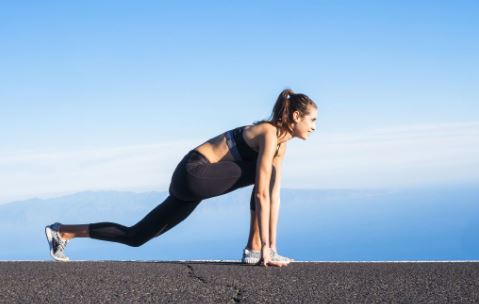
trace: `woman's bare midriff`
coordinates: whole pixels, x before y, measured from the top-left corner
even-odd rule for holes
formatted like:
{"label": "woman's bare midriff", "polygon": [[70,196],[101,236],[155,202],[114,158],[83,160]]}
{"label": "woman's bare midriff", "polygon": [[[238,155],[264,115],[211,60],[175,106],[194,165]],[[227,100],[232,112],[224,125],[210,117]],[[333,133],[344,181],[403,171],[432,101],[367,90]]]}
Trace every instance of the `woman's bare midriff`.
{"label": "woman's bare midriff", "polygon": [[[222,134],[210,139],[204,143],[193,149],[204,155],[208,159],[210,163],[214,163],[227,160],[234,161],[235,159],[229,150],[226,140],[225,133]],[[257,134],[261,131],[262,126],[258,125],[254,126],[246,126],[243,133],[243,137],[245,141],[253,150],[258,151]]]}

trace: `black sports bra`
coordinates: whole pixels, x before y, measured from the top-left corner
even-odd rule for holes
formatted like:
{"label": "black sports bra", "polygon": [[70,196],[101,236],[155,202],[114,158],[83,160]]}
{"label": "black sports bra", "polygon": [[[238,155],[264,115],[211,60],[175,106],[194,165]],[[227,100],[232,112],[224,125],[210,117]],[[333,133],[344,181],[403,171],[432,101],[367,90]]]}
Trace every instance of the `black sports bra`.
{"label": "black sports bra", "polygon": [[[236,160],[252,161],[257,160],[258,152],[252,149],[246,142],[243,137],[243,131],[246,126],[243,126],[230,130],[225,133],[227,141],[227,144],[229,148],[231,153]],[[276,155],[280,145],[279,143],[276,150]]]}

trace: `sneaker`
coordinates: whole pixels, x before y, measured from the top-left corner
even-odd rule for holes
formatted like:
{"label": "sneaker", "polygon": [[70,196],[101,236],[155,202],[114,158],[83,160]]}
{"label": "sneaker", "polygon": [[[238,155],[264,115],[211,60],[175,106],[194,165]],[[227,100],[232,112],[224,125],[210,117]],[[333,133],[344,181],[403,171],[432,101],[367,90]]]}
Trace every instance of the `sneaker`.
{"label": "sneaker", "polygon": [[243,254],[242,259],[242,263],[251,264],[255,264],[259,263],[261,256],[261,252],[259,251],[251,251],[245,248]]}
{"label": "sneaker", "polygon": [[70,261],[68,257],[64,255],[64,250],[69,240],[62,240],[59,231],[59,227],[61,224],[57,222],[51,225],[45,226],[45,232],[50,249],[50,253],[53,258],[58,261],[65,261],[63,262]]}

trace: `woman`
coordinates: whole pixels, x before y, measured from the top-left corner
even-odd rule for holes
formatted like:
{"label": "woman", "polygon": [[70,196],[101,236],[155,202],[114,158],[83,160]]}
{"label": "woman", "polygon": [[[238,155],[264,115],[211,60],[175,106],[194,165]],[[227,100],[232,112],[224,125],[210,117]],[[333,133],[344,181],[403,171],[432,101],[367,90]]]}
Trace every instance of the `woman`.
{"label": "woman", "polygon": [[58,223],[46,226],[45,231],[50,247],[50,253],[55,260],[64,261],[70,260],[64,254],[64,249],[70,239],[77,237],[88,237],[96,239],[117,242],[136,247],[167,231],[185,219],[202,200],[224,194],[245,186],[254,185],[250,199],[251,218],[249,239],[243,253],[243,263],[279,266],[287,265],[292,260],[279,255],[276,248],[276,237],[280,198],[281,165],[285,154],[287,141],[295,137],[305,140],[316,127],[317,105],[305,94],[295,94],[292,90],[286,89],[281,92],[274,106],[270,120],[264,120],[230,130],[211,139],[190,151],[184,156],[174,171],[169,188],[169,196],[137,223],[130,227],[108,222],[104,222],[79,225],[65,225]]}

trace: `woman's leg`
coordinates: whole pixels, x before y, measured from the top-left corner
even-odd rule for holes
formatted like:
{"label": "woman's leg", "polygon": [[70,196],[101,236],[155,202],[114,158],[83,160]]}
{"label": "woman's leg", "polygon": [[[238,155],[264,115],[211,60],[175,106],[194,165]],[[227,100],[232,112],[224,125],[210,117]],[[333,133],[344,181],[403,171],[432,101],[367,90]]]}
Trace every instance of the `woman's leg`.
{"label": "woman's leg", "polygon": [[261,242],[258,222],[255,209],[255,188],[254,186],[251,192],[250,203],[250,227],[248,241],[246,247],[249,250],[256,251],[260,251],[261,249]]}
{"label": "woman's leg", "polygon": [[204,199],[220,195],[253,184],[255,180],[255,162],[238,161],[240,162],[227,161],[210,164],[201,154],[190,151],[178,165],[174,172],[170,186],[170,196],[135,225],[128,227],[115,223],[105,222],[82,225],[60,225],[60,232],[64,238],[86,237],[122,243],[131,246],[140,246],[152,238],[167,231],[185,219],[197,206]]}
{"label": "woman's leg", "polygon": [[89,225],[89,233],[91,238],[117,242],[136,247],[140,246],[152,238],[161,234],[167,231],[185,219],[197,206],[201,200],[185,202],[178,199],[170,195],[166,199],[163,203],[159,205],[151,211],[140,221],[131,227],[127,227],[114,223],[107,222],[95,223]]}
{"label": "woman's leg", "polygon": [[167,231],[185,219],[196,207],[201,201],[190,201],[188,202],[182,201],[170,195],[165,200],[165,201],[149,212],[144,218],[134,225],[130,227],[124,226],[116,223],[108,222],[102,222],[83,225],[60,225],[60,231],[62,238],[69,239],[73,237],[88,237],[103,240],[117,242],[136,247],[140,246],[152,238],[161,234]]}
{"label": "woman's leg", "polygon": [[250,229],[248,241],[246,248],[249,250],[254,251],[260,251],[261,249],[261,242],[259,230],[259,227],[255,210],[251,210],[250,213]]}
{"label": "woman's leg", "polygon": [[103,222],[89,225],[89,236],[92,238],[123,243],[132,246],[140,246],[150,239],[167,231],[185,219],[196,207],[204,199],[227,193],[254,183],[256,163],[241,161],[237,162],[229,161],[215,163],[211,164],[199,155],[194,155],[190,158],[185,157],[175,170],[170,187],[170,196],[161,204],[154,209],[138,223],[130,227],[126,227],[115,223]]}

